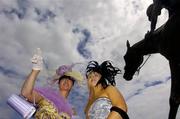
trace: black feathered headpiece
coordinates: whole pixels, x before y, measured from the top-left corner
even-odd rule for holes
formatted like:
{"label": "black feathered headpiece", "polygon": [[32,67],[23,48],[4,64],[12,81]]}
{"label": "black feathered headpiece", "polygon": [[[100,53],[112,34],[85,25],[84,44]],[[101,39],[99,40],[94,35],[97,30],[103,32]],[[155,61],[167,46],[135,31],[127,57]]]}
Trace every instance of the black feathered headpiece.
{"label": "black feathered headpiece", "polygon": [[97,85],[100,84],[102,84],[103,88],[105,88],[109,85],[114,85],[112,86],[116,85],[115,81],[115,77],[116,75],[121,73],[121,70],[118,68],[113,66],[110,61],[105,61],[100,65],[99,66],[98,62],[94,61],[90,61],[88,64],[87,68],[86,69],[86,78],[88,74],[93,71],[94,72],[100,73],[102,76],[100,80],[98,81]]}

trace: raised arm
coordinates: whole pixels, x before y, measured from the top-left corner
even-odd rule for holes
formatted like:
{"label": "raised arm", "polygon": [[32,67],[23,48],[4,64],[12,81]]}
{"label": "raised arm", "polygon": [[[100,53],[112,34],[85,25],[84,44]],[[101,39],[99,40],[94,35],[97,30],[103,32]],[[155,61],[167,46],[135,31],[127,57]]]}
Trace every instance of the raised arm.
{"label": "raised arm", "polygon": [[22,86],[21,91],[21,95],[23,95],[25,97],[31,102],[35,101],[37,104],[43,97],[35,91],[34,92],[34,88],[35,82],[39,73],[42,68],[42,58],[40,49],[37,49],[37,54],[34,55],[31,61],[32,61],[33,65],[33,67],[31,73],[30,73]]}
{"label": "raised arm", "polygon": [[34,90],[35,81],[40,71],[38,70],[32,70],[30,74],[28,76],[23,85],[21,89],[21,95],[22,95],[27,98],[30,102],[33,102],[35,98],[35,102],[38,103],[42,98],[42,96],[41,96],[35,91]]}

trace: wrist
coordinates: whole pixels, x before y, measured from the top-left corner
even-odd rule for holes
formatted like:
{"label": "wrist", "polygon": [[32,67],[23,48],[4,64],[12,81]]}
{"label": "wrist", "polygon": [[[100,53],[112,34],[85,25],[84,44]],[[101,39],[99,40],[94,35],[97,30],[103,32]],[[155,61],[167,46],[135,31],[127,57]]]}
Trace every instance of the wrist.
{"label": "wrist", "polygon": [[31,72],[35,74],[39,74],[40,70],[31,69],[33,70]]}

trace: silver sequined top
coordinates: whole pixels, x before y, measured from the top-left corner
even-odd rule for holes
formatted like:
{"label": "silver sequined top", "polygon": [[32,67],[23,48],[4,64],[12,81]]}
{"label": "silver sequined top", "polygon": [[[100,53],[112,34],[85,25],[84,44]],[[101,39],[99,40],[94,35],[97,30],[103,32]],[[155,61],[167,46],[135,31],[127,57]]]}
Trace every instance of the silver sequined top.
{"label": "silver sequined top", "polygon": [[112,106],[111,101],[107,98],[98,98],[98,100],[97,98],[91,106],[88,112],[89,119],[106,119],[108,116],[110,112],[110,110]]}

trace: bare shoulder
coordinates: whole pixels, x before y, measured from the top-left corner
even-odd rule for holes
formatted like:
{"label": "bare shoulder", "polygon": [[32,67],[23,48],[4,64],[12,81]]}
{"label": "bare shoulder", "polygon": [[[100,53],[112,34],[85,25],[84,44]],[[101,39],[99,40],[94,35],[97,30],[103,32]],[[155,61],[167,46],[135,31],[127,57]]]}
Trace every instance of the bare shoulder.
{"label": "bare shoulder", "polygon": [[127,111],[127,106],[124,98],[120,91],[119,91],[117,87],[113,86],[109,86],[106,88],[106,92],[108,96],[111,101],[113,106],[116,106],[124,110],[125,111]]}
{"label": "bare shoulder", "polygon": [[109,86],[105,89],[108,94],[110,93],[111,95],[112,92],[116,93],[120,93],[120,92],[117,87],[113,86]]}
{"label": "bare shoulder", "polygon": [[121,93],[117,87],[113,86],[108,86],[105,90],[107,95],[108,95],[109,98],[114,100],[115,99],[120,99],[121,98],[122,100],[123,97]]}

